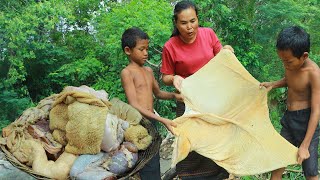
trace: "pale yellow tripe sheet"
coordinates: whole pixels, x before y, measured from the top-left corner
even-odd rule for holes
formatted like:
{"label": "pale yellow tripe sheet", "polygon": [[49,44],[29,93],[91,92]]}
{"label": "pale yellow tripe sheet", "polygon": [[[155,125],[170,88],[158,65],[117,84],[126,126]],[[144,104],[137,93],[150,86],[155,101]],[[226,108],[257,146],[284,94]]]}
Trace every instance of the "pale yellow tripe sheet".
{"label": "pale yellow tripe sheet", "polygon": [[236,57],[231,51],[224,49],[207,64],[193,75],[185,79],[182,84],[182,93],[185,97],[185,104],[194,111],[198,113],[185,115],[174,120],[179,126],[174,130],[177,134],[173,153],[172,166],[185,158],[189,152],[194,151],[202,155],[211,159],[230,173],[240,176],[258,174],[266,172],[293,164],[297,164],[297,148],[292,145],[279,135],[270,122],[269,111],[267,104],[267,92],[265,88],[260,89],[259,83],[241,64]]}

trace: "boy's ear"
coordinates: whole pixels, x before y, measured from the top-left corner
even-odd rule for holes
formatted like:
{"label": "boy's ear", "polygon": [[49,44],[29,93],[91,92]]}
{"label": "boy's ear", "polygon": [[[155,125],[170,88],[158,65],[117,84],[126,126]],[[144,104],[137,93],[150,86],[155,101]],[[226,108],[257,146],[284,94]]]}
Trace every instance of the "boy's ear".
{"label": "boy's ear", "polygon": [[308,58],[308,52],[304,52],[302,56],[302,59],[305,60]]}
{"label": "boy's ear", "polygon": [[131,50],[127,45],[124,49],[125,54],[130,55],[131,54]]}

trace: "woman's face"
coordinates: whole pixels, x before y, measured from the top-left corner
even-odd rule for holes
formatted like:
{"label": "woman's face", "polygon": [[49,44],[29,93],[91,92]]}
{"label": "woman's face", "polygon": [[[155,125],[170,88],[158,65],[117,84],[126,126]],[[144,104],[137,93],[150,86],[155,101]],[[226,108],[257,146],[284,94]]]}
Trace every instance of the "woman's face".
{"label": "woman's face", "polygon": [[198,18],[194,9],[193,8],[189,8],[180,12],[177,16],[177,20],[175,21],[177,29],[179,30],[180,34],[180,38],[186,43],[193,43],[196,38],[197,33],[198,29]]}

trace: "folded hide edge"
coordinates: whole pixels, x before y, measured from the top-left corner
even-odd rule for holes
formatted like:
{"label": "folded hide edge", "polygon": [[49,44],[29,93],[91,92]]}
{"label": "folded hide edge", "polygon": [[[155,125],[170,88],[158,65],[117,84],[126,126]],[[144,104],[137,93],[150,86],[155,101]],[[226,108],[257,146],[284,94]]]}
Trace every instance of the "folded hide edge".
{"label": "folded hide edge", "polygon": [[259,83],[241,64],[233,53],[228,50],[224,49],[207,64],[193,75],[185,79],[182,84],[182,93],[185,97],[185,103],[194,113],[186,113],[182,116],[173,120],[179,125],[175,129],[176,136],[173,153],[172,167],[185,158],[186,158],[189,152],[194,151],[208,158],[212,159],[215,163],[224,168],[230,173],[239,176],[259,174],[267,172],[293,164],[297,164],[297,153],[298,149],[285,140],[274,128],[270,121],[267,100],[267,92],[265,88],[260,88]]}

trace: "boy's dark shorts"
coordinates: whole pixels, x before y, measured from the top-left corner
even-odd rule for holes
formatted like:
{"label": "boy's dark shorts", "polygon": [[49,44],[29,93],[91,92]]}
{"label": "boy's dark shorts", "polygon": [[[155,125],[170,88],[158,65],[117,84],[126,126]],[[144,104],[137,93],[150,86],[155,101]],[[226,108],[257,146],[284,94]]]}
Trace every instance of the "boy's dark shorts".
{"label": "boy's dark shorts", "polygon": [[[159,150],[158,150],[155,155],[151,158],[139,172],[140,178],[142,180],[161,180],[161,174],[160,163],[160,159]],[[149,119],[155,129],[156,127],[157,120],[151,119]]]}
{"label": "boy's dark shorts", "polygon": [[[308,126],[308,124],[311,112],[311,108],[301,110],[293,111],[289,111],[287,110],[281,120],[282,129],[281,130],[280,134],[292,144],[297,147],[299,147],[303,140],[305,136]],[[314,176],[318,175],[318,156],[319,134],[319,124],[314,134],[311,142],[309,148],[310,157],[306,160],[303,161],[302,166],[304,173],[305,176]]]}
{"label": "boy's dark shorts", "polygon": [[161,180],[160,162],[160,159],[159,152],[157,152],[148,163],[145,164],[145,165],[139,172],[141,180]]}

